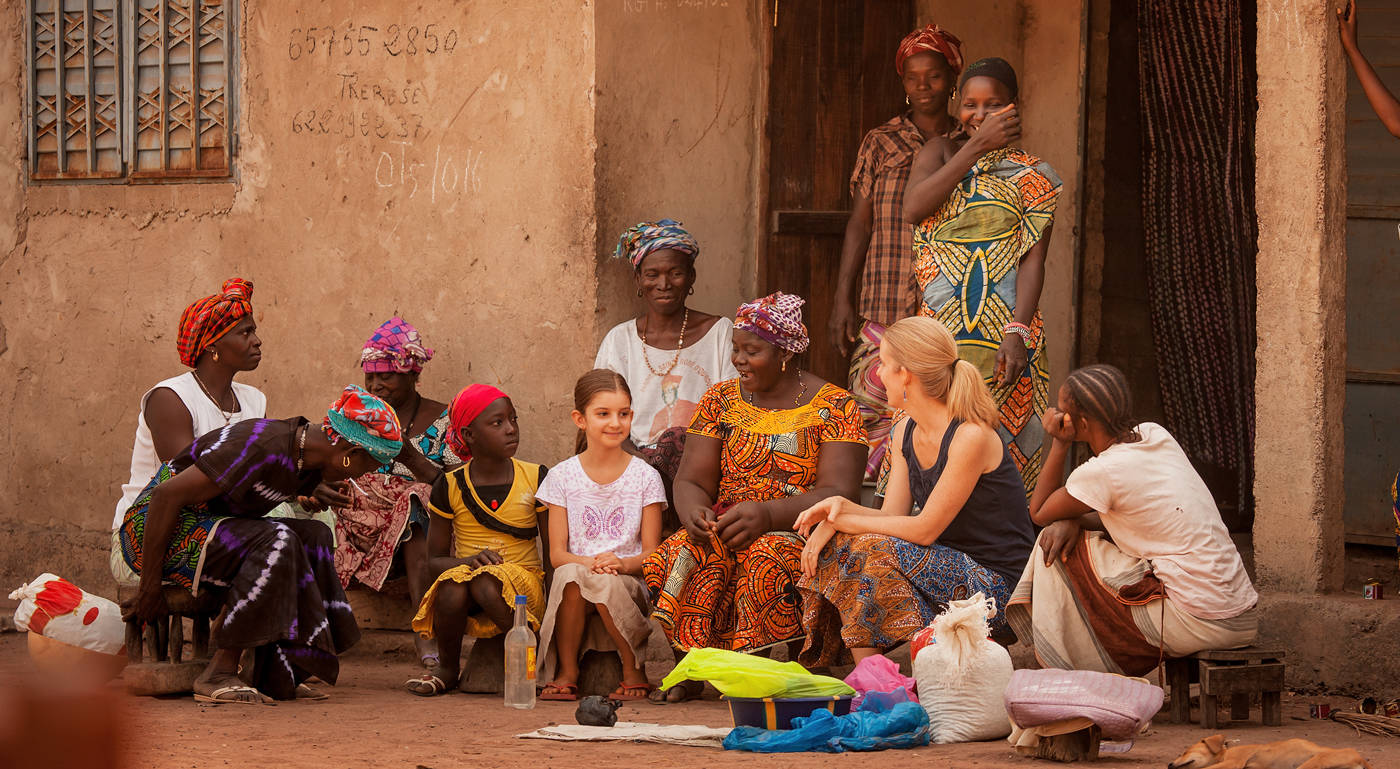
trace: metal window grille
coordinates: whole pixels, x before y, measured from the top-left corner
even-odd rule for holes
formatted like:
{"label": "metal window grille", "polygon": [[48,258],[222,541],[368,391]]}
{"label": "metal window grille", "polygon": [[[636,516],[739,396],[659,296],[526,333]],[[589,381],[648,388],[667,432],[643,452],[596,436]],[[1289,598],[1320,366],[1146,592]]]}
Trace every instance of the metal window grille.
{"label": "metal window grille", "polygon": [[231,38],[232,0],[29,0],[27,9],[28,51],[28,142],[31,180],[148,180],[229,177],[232,168],[231,89],[234,45]]}

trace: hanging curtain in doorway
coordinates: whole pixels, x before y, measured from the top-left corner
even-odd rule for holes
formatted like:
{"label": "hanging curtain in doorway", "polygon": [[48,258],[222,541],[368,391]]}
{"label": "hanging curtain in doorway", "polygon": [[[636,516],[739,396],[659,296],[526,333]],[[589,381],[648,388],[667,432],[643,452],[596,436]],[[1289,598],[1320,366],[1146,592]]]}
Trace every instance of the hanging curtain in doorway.
{"label": "hanging curtain in doorway", "polygon": [[1255,120],[1254,7],[1253,0],[1138,0],[1140,101],[1143,131],[1143,204],[1151,317],[1167,425],[1205,477],[1237,478],[1240,517],[1226,523],[1246,525],[1252,513],[1254,395],[1256,218],[1254,200],[1254,124]]}

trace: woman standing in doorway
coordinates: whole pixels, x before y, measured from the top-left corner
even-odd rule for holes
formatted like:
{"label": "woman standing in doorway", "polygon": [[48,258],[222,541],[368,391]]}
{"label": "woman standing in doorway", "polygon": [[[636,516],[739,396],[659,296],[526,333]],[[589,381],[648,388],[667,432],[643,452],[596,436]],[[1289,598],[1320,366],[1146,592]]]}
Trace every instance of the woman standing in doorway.
{"label": "woman standing in doorway", "polygon": [[1033,491],[1043,460],[1044,431],[1040,419],[1049,400],[1043,321],[1038,307],[1053,217],[1062,184],[1053,169],[1042,160],[1010,145],[1020,139],[1017,76],[1005,60],[989,58],[973,63],[961,77],[957,110],[966,133],[955,139],[930,139],[914,162],[903,203],[904,219],[914,225],[914,271],[921,293],[920,314],[937,318],[955,334],[961,358],[975,365],[989,385],[1000,414],[999,432],[1022,477],[1028,495]]}
{"label": "woman standing in doorway", "polygon": [[963,62],[960,39],[933,23],[909,33],[902,41],[895,56],[895,68],[906,94],[907,111],[865,134],[850,181],[852,212],[847,224],[829,333],[831,343],[844,355],[851,354],[849,389],[859,405],[870,446],[866,475],[872,479],[881,466],[890,429],[892,412],[877,372],[879,346],[887,325],[916,313],[917,300],[911,266],[912,228],[902,217],[903,196],[914,158],[930,137],[953,137],[962,128],[950,112]]}

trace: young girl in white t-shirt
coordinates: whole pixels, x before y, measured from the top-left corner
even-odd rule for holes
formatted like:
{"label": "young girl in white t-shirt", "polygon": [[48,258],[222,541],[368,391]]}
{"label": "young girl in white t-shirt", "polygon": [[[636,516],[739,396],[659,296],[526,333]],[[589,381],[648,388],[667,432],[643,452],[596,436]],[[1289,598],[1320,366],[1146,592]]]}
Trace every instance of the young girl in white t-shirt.
{"label": "young girl in white t-shirt", "polygon": [[[1210,492],[1176,440],[1159,424],[1134,420],[1128,381],[1117,367],[1100,364],[1073,371],[1058,392],[1058,408],[1048,408],[1042,423],[1054,440],[1029,509],[1034,522],[1045,527],[1007,607],[1007,618],[1020,638],[1034,643],[1037,656],[1045,665],[1140,675],[1156,667],[1163,657],[1178,657],[1209,649],[1228,649],[1249,645],[1257,635],[1257,595]],[[1071,444],[1085,442],[1094,455],[1059,483]]]}
{"label": "young girl in white t-shirt", "polygon": [[660,544],[665,492],[660,474],[647,462],[623,450],[632,422],[630,391],[624,377],[610,370],[595,369],[577,380],[572,417],[584,440],[579,454],[553,467],[535,496],[549,508],[549,556],[555,571],[541,631],[540,679],[549,680],[540,696],[547,701],[577,699],[580,655],[589,650],[617,651],[622,660],[623,680],[611,697],[620,700],[644,700],[653,688],[647,679],[642,656],[650,631],[648,593],[640,577],[644,560]]}

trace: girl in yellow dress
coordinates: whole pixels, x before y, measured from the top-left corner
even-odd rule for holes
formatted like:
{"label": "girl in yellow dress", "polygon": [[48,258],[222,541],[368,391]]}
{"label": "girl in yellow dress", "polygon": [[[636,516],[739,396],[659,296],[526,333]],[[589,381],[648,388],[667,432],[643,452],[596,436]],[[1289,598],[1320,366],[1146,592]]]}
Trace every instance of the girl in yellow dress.
{"label": "girl in yellow dress", "polygon": [[430,573],[439,575],[425,595],[411,626],[418,634],[438,640],[440,661],[422,676],[405,682],[410,693],[431,697],[456,687],[461,677],[461,647],[464,634],[483,639],[500,635],[512,626],[514,596],[526,596],[529,626],[537,632],[545,609],[544,572],[537,543],[544,506],[534,498],[547,468],[513,458],[519,444],[518,419],[510,399],[497,388],[473,383],[458,394],[451,407],[450,444],[466,463],[440,477],[434,484],[429,503],[431,514],[428,542]]}

